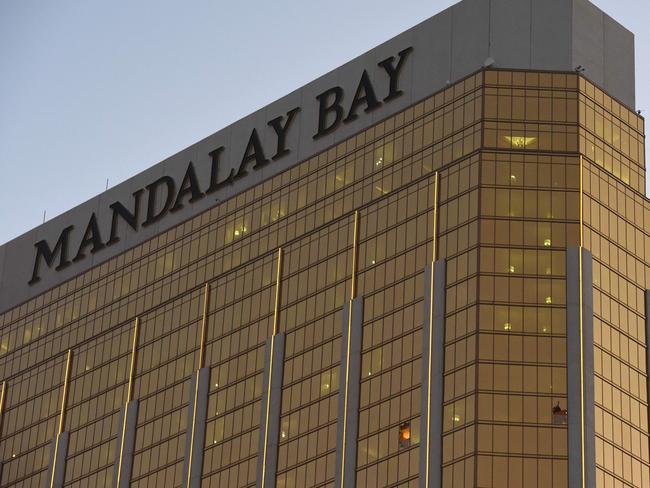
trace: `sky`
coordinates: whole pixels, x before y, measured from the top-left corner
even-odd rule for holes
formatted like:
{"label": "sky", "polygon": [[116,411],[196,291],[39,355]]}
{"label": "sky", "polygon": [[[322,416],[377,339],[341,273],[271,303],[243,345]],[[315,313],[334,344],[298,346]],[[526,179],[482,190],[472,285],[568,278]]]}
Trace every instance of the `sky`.
{"label": "sky", "polygon": [[[135,1],[59,0],[55,2],[28,0],[0,0],[0,245],[42,223],[45,211],[47,220],[106,190],[106,182],[113,186],[335,68],[453,4],[456,0],[406,0],[334,0],[322,1],[284,0],[245,2],[205,0],[141,0]],[[636,34],[636,107],[650,113],[650,2],[646,0],[592,0],[595,4]]]}

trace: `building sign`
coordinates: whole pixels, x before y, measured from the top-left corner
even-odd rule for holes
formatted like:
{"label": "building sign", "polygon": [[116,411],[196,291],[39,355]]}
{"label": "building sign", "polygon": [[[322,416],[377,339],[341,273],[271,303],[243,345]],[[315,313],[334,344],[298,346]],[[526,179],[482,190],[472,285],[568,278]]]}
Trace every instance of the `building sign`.
{"label": "building sign", "polygon": [[[164,175],[132,193],[132,199],[127,202],[116,201],[109,205],[111,218],[109,235],[101,235],[97,214],[93,212],[84,227],[79,229],[72,225],[63,228],[54,244],[43,239],[35,243],[35,255],[30,285],[40,282],[43,264],[58,271],[68,267],[120,241],[120,234],[127,226],[136,232],[142,227],[150,226],[187,205],[208,197],[216,197],[221,189],[284,157],[293,150],[287,144],[287,136],[301,114],[301,106],[296,107],[268,121],[267,125],[273,130],[275,137],[272,145],[264,145],[258,133],[259,127],[252,129],[243,153],[236,155],[237,164],[224,174],[221,158],[226,146],[217,146],[208,153],[210,164],[209,177],[204,181],[200,181],[192,161],[188,162],[184,175],[179,183],[170,176]],[[349,123],[391,101],[403,94],[400,84],[400,77],[413,48],[409,47],[377,63],[380,75],[385,77],[382,84],[387,88],[380,93],[365,68],[360,74],[357,87],[349,104],[343,104],[344,92],[342,86],[334,86],[317,95],[314,101],[317,105],[317,130],[312,137],[318,139],[337,130],[341,125]]]}

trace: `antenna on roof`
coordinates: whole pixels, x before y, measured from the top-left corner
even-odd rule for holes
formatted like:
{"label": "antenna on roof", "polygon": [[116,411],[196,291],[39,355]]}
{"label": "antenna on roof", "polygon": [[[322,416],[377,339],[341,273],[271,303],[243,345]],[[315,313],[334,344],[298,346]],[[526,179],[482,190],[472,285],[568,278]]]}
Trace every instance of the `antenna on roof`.
{"label": "antenna on roof", "polygon": [[107,177],[106,181],[106,185],[105,190],[108,190],[109,180]]}
{"label": "antenna on roof", "polygon": [[43,223],[45,223],[46,217],[46,210],[44,210],[43,215]]}

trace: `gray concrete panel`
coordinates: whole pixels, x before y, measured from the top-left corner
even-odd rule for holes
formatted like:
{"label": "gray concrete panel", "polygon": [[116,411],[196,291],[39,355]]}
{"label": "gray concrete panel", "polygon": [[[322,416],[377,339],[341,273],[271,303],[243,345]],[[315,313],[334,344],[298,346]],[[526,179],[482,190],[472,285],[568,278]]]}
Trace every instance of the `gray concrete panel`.
{"label": "gray concrete panel", "polygon": [[495,62],[494,66],[531,66],[531,31],[530,27],[531,11],[531,5],[530,0],[490,0],[490,50],[489,55]]}
{"label": "gray concrete panel", "polygon": [[[132,400],[122,407],[118,422],[115,455],[115,461],[112,485],[113,488],[129,488],[130,482],[132,471],[135,438],[137,423],[138,405],[138,400]],[[120,456],[121,458],[121,469],[120,466]]]}
{"label": "gray concrete panel", "polygon": [[634,35],[609,16],[604,14],[603,26],[604,30],[604,64],[605,68],[604,75],[604,89],[613,94],[622,102],[630,108],[635,108],[635,60]]}
{"label": "gray concrete panel", "polygon": [[[207,412],[207,406],[209,387],[209,374],[210,372],[208,368],[201,368],[192,377],[190,381],[190,397],[188,407],[188,420],[186,434],[186,439],[185,458],[183,470],[183,479],[182,484],[183,488],[200,488],[202,475],[205,434],[205,428]],[[188,471],[189,473],[189,484],[188,481]]]}
{"label": "gray concrete panel", "polygon": [[582,65],[585,68],[584,75],[600,86],[604,86],[604,43],[603,14],[601,10],[587,0],[574,0],[573,23],[573,62],[574,66]]}
{"label": "gray concrete panel", "polygon": [[[480,69],[488,56],[492,56],[499,68],[573,70],[578,63],[595,70],[596,60],[605,60],[605,71],[600,74],[606,90],[629,106],[634,104],[633,35],[582,0],[464,0],[459,3],[259,110],[183,150],[135,176],[0,247],[0,259],[4,253],[4,265],[0,270],[0,313],[56,286],[174,226],[330,147],[436,92],[459,79]],[[211,168],[210,152],[223,145],[219,174],[220,181],[233,170],[238,170],[252,130],[257,130],[266,158],[275,155],[276,135],[267,122],[297,107],[301,107],[287,134],[287,147],[290,152],[209,195],[167,215],[156,223],[135,231],[120,221],[120,241],[57,271],[42,264],[39,282],[29,285],[36,255],[35,243],[44,239],[53,247],[64,227],[71,225],[69,257],[74,257],[91,215],[95,211],[103,240],[107,240],[110,233],[112,212],[108,206],[117,200],[131,209],[132,194],[164,175],[172,177],[178,190],[188,164],[192,160],[202,191],[206,189]],[[343,89],[342,107],[347,114],[363,70],[366,70],[381,104],[367,114],[362,106],[356,120],[341,123],[335,131],[314,140],[318,125],[319,107],[316,96],[337,85]],[[404,94],[389,101],[384,101],[389,85],[388,75],[378,62],[392,56],[397,59],[398,53],[409,47],[413,48],[402,69],[398,86]],[[142,196],[139,223],[145,221],[147,193]],[[575,10],[585,17],[574,21],[574,2],[578,2]],[[594,44],[592,37],[604,30],[604,35]]]}
{"label": "gray concrete panel", "polygon": [[585,486],[596,486],[595,477],[595,414],[594,391],[594,332],[593,309],[593,285],[592,254],[587,250],[582,248],[582,275],[583,297],[582,303],[583,307],[583,369],[584,375],[583,379],[584,413],[585,451]]}
{"label": "gray concrete panel", "polygon": [[581,486],[582,481],[581,454],[582,448],[581,425],[581,404],[580,393],[581,389],[580,368],[580,297],[579,278],[580,274],[579,255],[579,247],[567,248],[567,358],[568,426],[569,478],[569,486]]}
{"label": "gray concrete panel", "polygon": [[572,0],[531,0],[531,68],[546,70],[573,70],[571,51],[572,7]]}
{"label": "gray concrete panel", "polygon": [[[582,456],[583,444],[582,429],[584,424],[584,457],[585,461],[584,476],[585,486],[595,486],[595,466],[594,379],[593,302],[592,260],[590,252],[578,247],[569,247],[567,251],[567,364],[568,418],[569,486],[582,486],[583,478]],[[582,279],[582,337],[580,323],[580,285]],[[580,254],[582,250],[582,271],[580,267]],[[584,399],[584,406],[581,397],[581,393]],[[581,378],[581,367],[583,374]]]}
{"label": "gray concrete panel", "polygon": [[0,246],[0,288],[1,290],[4,274],[4,266],[5,260],[6,246]]}
{"label": "gray concrete panel", "polygon": [[445,306],[446,260],[439,260],[427,266],[424,275],[424,307],[422,369],[421,418],[419,477],[419,487],[424,488],[440,488],[442,484],[442,419],[444,356],[444,339],[445,329],[444,324]]}
{"label": "gray concrete panel", "polygon": [[[50,450],[48,473],[45,485],[46,488],[63,488],[65,470],[65,464],[69,440],[69,432],[64,432],[52,439]],[[54,467],[54,475],[51,474]],[[54,463],[55,457],[56,455],[56,463]]]}
{"label": "gray concrete panel", "polygon": [[[343,327],[339,388],[335,480],[335,488],[352,488],[356,486],[356,475],[358,424],[360,392],[360,374],[363,318],[363,297],[358,297],[344,304],[342,315]],[[346,376],[347,378],[347,397],[345,387]]]}
{"label": "gray concrete panel", "polygon": [[[279,333],[274,336],[274,340],[267,339],[265,350],[265,363],[262,390],[262,399],[260,411],[260,435],[258,445],[258,459],[256,473],[256,487],[261,488],[274,488],[276,484],[278,449],[280,438],[279,427],[280,421],[285,344],[285,333]],[[271,368],[271,350],[273,354],[273,364]],[[267,458],[264,464],[264,454]],[[270,382],[270,395],[268,395]]]}
{"label": "gray concrete panel", "polygon": [[413,93],[426,93],[436,87],[445,87],[452,79],[451,69],[452,21],[452,8],[448,8],[437,15],[426,21],[427,29],[413,29],[413,46],[426,46],[424,53],[416,51],[412,54],[415,58],[422,71],[428,73],[427,77],[413,76]]}
{"label": "gray concrete panel", "polygon": [[490,18],[489,9],[490,2],[482,0],[466,0],[452,6],[452,25],[451,80],[456,80],[472,73],[482,68],[485,61],[489,56],[489,36],[490,24],[486,20]]}
{"label": "gray concrete panel", "polygon": [[433,263],[426,266],[424,274],[424,292],[422,338],[422,355],[421,402],[421,408],[419,464],[419,488],[427,488],[427,484],[434,488],[439,488],[441,480],[441,471],[434,469],[429,475],[429,481],[426,473],[432,463],[427,463],[427,448],[429,453],[429,460],[431,455],[431,446],[434,440],[430,435],[430,428],[433,417],[432,413],[429,409],[433,407],[430,401],[430,394],[431,386],[429,361],[433,362],[432,352],[433,348],[432,340],[433,336],[432,331],[432,288],[434,288]]}
{"label": "gray concrete panel", "polygon": [[269,404],[268,395],[269,382],[272,381],[272,372],[270,367],[272,347],[272,341],[269,337],[265,344],[265,353],[261,403],[260,410],[260,420],[259,425],[260,427],[258,443],[258,454],[256,472],[256,487],[261,488],[265,481],[265,476],[263,472],[264,465],[264,453],[266,433],[267,421],[266,409]]}
{"label": "gray concrete panel", "polygon": [[573,0],[572,63],[574,67],[580,65],[585,68],[584,75],[630,108],[635,108],[634,43],[634,35],[590,2],[586,0]]}

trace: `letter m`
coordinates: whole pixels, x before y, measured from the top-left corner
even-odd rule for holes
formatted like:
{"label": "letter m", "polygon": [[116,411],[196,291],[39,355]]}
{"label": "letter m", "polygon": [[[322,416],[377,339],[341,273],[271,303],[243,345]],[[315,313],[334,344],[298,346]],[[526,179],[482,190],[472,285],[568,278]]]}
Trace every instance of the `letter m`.
{"label": "letter m", "polygon": [[55,245],[53,250],[51,250],[46,240],[41,240],[35,244],[36,250],[36,255],[32,277],[28,284],[32,285],[40,281],[39,271],[41,262],[41,258],[45,261],[46,265],[51,268],[57,255],[59,255],[59,264],[55,268],[57,271],[63,269],[72,263],[67,259],[68,243],[68,238],[70,233],[74,226],[71,225],[63,229]]}

